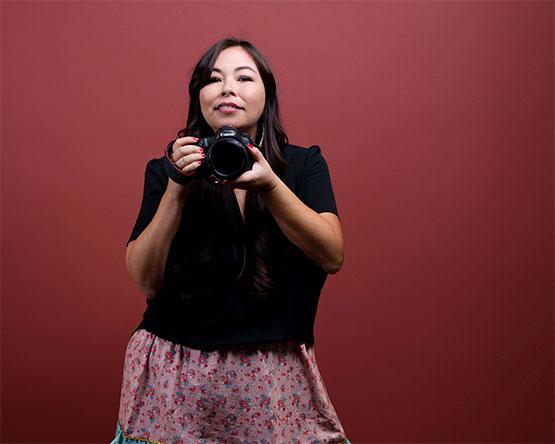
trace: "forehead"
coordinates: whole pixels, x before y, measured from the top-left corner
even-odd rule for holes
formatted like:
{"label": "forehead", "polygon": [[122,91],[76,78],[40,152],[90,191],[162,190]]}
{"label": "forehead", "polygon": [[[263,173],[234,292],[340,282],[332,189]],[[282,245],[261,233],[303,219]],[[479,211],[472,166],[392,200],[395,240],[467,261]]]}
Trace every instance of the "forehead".
{"label": "forehead", "polygon": [[220,52],[214,64],[214,69],[218,69],[222,71],[231,71],[240,66],[248,66],[258,72],[255,61],[245,49],[239,46],[236,46],[227,48]]}

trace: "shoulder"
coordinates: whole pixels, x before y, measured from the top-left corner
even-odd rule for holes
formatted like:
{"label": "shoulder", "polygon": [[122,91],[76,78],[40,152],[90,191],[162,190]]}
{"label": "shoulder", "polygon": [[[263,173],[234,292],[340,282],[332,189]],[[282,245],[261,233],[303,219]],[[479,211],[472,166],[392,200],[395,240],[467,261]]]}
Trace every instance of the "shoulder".
{"label": "shoulder", "polygon": [[323,158],[320,146],[316,145],[312,145],[308,147],[305,147],[292,144],[288,144],[283,151],[283,156],[293,169],[298,170],[302,170],[308,167],[316,161]]}
{"label": "shoulder", "polygon": [[288,186],[294,192],[300,191],[304,185],[308,177],[315,171],[322,170],[322,166],[325,166],[325,162],[321,154],[321,148],[317,145],[313,145],[306,147],[292,144],[288,144],[282,151],[282,153],[287,165],[284,173],[282,179]]}
{"label": "shoulder", "polygon": [[153,158],[147,161],[145,168],[145,180],[155,181],[162,185],[167,185],[168,180],[169,180],[164,168],[164,157],[157,158]]}
{"label": "shoulder", "polygon": [[288,158],[288,157],[292,158],[298,156],[306,158],[310,155],[314,155],[314,153],[322,151],[318,145],[312,145],[308,147],[305,147],[292,144],[287,144],[283,151],[284,157]]}
{"label": "shoulder", "polygon": [[163,168],[163,163],[164,157],[160,157],[158,158],[153,158],[149,160],[148,161],[146,165],[146,169],[158,170],[162,170]]}

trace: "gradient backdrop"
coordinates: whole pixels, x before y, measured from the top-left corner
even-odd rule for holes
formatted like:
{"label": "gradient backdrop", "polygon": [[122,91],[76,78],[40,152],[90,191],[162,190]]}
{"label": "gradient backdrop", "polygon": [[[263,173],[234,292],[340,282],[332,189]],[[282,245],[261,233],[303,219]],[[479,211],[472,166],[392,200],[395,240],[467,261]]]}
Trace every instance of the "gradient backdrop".
{"label": "gradient backdrop", "polygon": [[124,248],[139,208],[146,161],[162,155],[164,147],[184,124],[188,105],[187,86],[193,63],[215,41],[230,34],[250,40],[267,56],[277,78],[283,121],[293,144],[320,145],[329,164],[345,235],[346,259],[341,273],[329,277],[321,298],[316,325],[316,354],[327,388],[352,443],[389,442],[553,442],[553,3],[549,1],[237,2],[1,2],[2,166],[1,443],[106,443],[112,440],[116,425],[125,346],[146,305],[124,268]]}

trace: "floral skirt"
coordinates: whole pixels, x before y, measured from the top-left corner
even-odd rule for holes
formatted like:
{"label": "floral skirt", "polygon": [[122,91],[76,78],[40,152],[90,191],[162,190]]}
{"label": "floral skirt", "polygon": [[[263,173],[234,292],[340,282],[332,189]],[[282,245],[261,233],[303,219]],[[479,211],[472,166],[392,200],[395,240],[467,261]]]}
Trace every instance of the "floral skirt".
{"label": "floral skirt", "polygon": [[111,444],[143,443],[176,444],[196,443],[203,444],[223,443],[228,444],[337,443],[350,444],[326,390],[316,363],[313,347],[293,341],[230,347],[214,351],[197,350],[160,338],[142,328],[133,333],[126,349],[116,436]]}

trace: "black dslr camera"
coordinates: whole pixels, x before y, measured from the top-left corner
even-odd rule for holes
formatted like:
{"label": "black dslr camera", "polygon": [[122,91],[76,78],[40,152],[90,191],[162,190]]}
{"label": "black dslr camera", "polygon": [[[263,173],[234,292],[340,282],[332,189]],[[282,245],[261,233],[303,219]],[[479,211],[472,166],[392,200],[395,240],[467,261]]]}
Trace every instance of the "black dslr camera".
{"label": "black dslr camera", "polygon": [[252,169],[253,162],[248,150],[247,145],[253,143],[248,135],[240,132],[235,128],[231,126],[223,126],[216,131],[215,135],[201,139],[194,144],[203,148],[206,156],[202,161],[201,165],[190,175],[185,174],[171,161],[172,146],[175,141],[170,142],[166,150],[164,163],[166,172],[171,179],[180,184],[186,184],[193,178],[207,178],[212,175],[221,180],[230,179],[234,179],[246,171]]}

